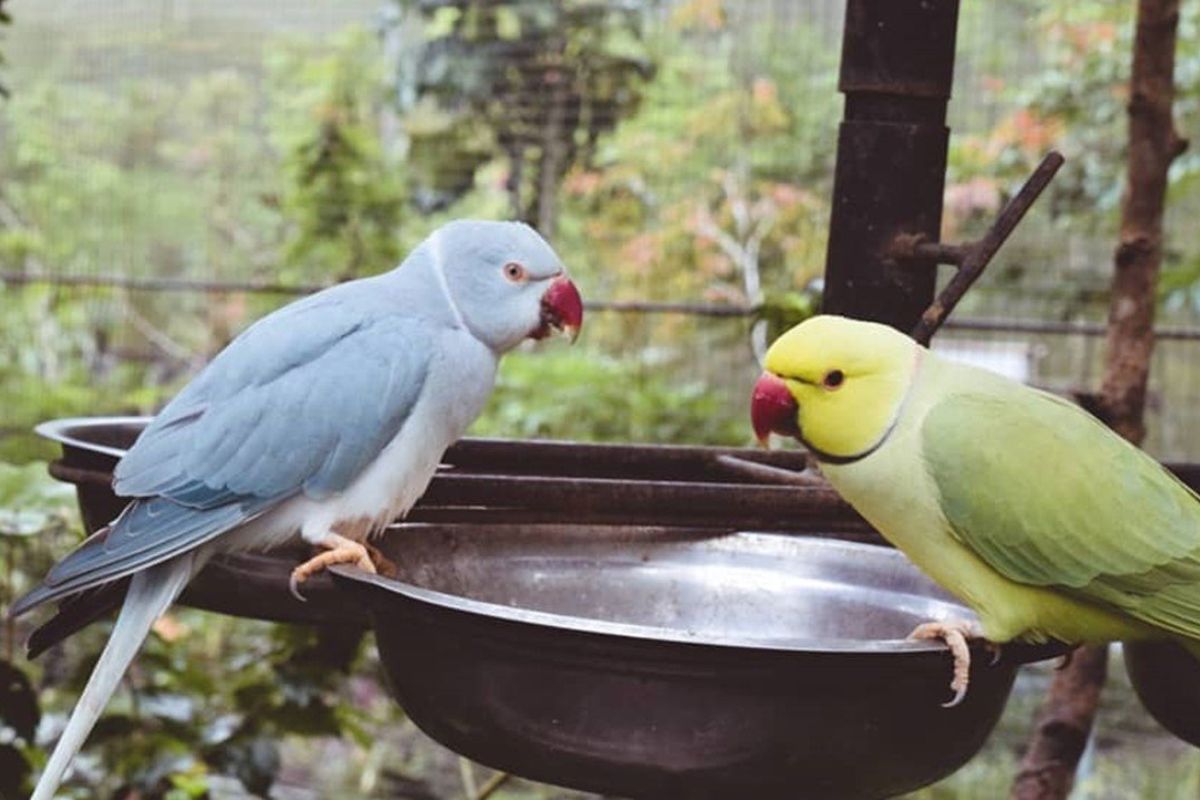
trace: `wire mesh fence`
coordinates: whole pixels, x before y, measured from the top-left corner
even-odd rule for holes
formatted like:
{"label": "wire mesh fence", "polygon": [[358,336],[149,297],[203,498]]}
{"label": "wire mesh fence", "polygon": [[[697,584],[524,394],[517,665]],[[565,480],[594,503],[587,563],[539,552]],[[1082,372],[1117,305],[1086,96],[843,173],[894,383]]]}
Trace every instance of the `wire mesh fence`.
{"label": "wire mesh fence", "polygon": [[[17,27],[6,45],[15,99],[1,110],[0,277],[4,281],[7,358],[45,379],[87,384],[118,373],[128,364],[150,365],[152,382],[178,380],[252,318],[301,291],[382,268],[448,215],[507,216],[546,204],[526,199],[546,154],[531,144],[514,156],[494,107],[478,112],[483,145],[442,117],[466,118],[471,88],[454,85],[455,101],[435,108],[424,94],[447,85],[419,68],[452,40],[470,3],[128,1],[108,4],[45,3],[16,6]],[[755,368],[749,343],[752,267],[764,294],[810,291],[822,268],[835,135],[841,106],[835,83],[844,3],[771,0],[739,3],[641,2],[583,4],[633,15],[630,28],[596,18],[549,17],[569,50],[589,65],[588,85],[627,78],[596,65],[637,60],[646,74],[617,89],[637,95],[564,172],[555,199],[555,240],[593,302],[587,352],[636,364],[633,376],[698,386],[720,399],[713,412],[740,421]],[[1114,239],[1112,196],[1088,214],[1072,210],[1070,196],[1087,177],[1068,173],[1063,189],[1037,206],[938,342],[943,350],[1060,392],[1094,385],[1100,373],[1108,271]],[[1034,115],[1074,18],[1037,11],[1032,4],[963,3],[960,17],[945,238],[962,240],[978,233],[1039,149],[1061,144],[1053,124]],[[362,134],[336,115],[358,117],[371,134],[357,168],[378,170],[350,180],[348,192],[396,172],[405,180],[394,245],[375,246],[367,235],[304,258],[305,171],[323,166],[297,160],[323,145],[322,129]],[[1170,308],[1152,374],[1149,448],[1164,459],[1195,457],[1196,319],[1187,302]],[[511,17],[495,16],[496,41],[520,41],[548,12],[537,1],[522,0]],[[1170,234],[1186,250],[1193,245],[1183,220],[1196,199],[1184,194],[1169,221]],[[147,403],[115,390],[86,401],[95,414]],[[552,102],[540,84],[521,96],[525,109]],[[470,185],[449,190],[441,177],[449,161]],[[317,228],[343,196],[318,197]],[[386,207],[386,198],[347,219],[356,226]],[[1118,185],[1120,163],[1114,160],[1101,183]],[[368,254],[348,267],[345,251],[357,247]],[[354,81],[379,90],[358,97]],[[625,437],[648,433],[630,424]]]}

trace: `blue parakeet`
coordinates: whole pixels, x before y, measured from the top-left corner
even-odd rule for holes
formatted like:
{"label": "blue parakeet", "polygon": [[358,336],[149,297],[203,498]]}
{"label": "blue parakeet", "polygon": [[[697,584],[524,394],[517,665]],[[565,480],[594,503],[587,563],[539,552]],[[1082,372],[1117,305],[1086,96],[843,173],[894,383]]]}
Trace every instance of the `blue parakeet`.
{"label": "blue parakeet", "polygon": [[459,221],[440,227],[391,272],[335,286],[286,306],[258,321],[234,340],[158,414],[115,468],[114,489],[134,500],[118,518],[52,567],[42,584],[16,602],[9,614],[16,617],[50,601],[82,602],[128,577],[129,583],[112,635],[35,789],[33,800],[50,799],[156,618],[166,610],[201,566],[215,553],[270,548],[298,536],[324,550],[293,573],[293,586],[327,565],[346,562],[373,571],[364,541],[411,507],[427,487],[446,448],[464,433],[489,398],[500,357],[527,338],[539,338],[558,328],[576,334],[583,318],[581,299],[554,250],[533,229],[518,223]]}

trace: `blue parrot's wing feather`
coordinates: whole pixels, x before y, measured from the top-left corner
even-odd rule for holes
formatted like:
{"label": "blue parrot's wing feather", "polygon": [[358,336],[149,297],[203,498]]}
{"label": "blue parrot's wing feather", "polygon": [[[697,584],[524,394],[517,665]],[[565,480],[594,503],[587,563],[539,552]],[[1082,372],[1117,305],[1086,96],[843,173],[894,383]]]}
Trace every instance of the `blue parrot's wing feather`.
{"label": "blue parrot's wing feather", "polygon": [[372,302],[359,296],[348,290],[324,292],[263,319],[231,344],[156,417],[116,467],[114,486],[118,494],[138,498],[109,528],[105,537],[92,537],[50,570],[45,582],[14,606],[14,613],[121,578],[190,550],[241,525],[300,492],[318,499],[343,491],[379,455],[409,417],[421,393],[434,347],[435,330],[418,318],[372,312]]}
{"label": "blue parrot's wing feather", "polygon": [[955,536],[1001,574],[1019,583],[1057,588],[1082,599],[1114,607],[1144,622],[1187,636],[1200,637],[1200,498],[1159,463],[1109,431],[1083,410],[1051,395],[1016,386],[1019,398],[969,393],[953,394],[930,409],[921,428],[923,456],[940,494],[942,508]]}
{"label": "blue parrot's wing feather", "polygon": [[430,326],[412,317],[369,313],[370,306],[345,300],[345,292],[328,297],[318,295],[265,318],[232,343],[151,423],[116,468],[114,488],[121,496],[165,496],[180,504],[202,509],[219,507],[246,498],[283,498],[301,491],[318,499],[345,489],[396,435],[421,394],[434,344]]}
{"label": "blue parrot's wing feather", "polygon": [[203,510],[180,505],[166,498],[137,499],[104,531],[89,538],[54,566],[40,585],[17,602],[9,612],[15,617],[39,605],[114,581],[192,549],[254,518],[270,507],[271,501],[259,499]]}

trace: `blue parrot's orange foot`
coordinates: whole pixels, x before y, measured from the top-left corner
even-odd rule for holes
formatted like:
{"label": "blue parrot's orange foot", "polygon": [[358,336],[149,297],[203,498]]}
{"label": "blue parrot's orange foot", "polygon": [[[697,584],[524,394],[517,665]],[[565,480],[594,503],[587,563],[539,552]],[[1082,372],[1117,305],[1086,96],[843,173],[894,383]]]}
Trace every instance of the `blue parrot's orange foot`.
{"label": "blue parrot's orange foot", "polygon": [[399,567],[391,560],[386,557],[381,550],[371,545],[364,542],[364,546],[368,553],[369,558],[374,567],[374,571],[380,575],[389,578],[397,578],[400,573]]}
{"label": "blue parrot's orange foot", "polygon": [[[983,634],[977,622],[965,620],[947,620],[945,621],[924,623],[916,628],[907,636],[911,640],[929,640],[936,639],[945,642],[954,660],[953,674],[950,687],[954,694],[951,700],[941,705],[946,708],[951,708],[961,704],[968,690],[971,657],[968,639],[984,639]],[[999,645],[988,642],[988,649],[993,652],[992,665],[998,662],[1001,654]]]}
{"label": "blue parrot's orange foot", "polygon": [[330,548],[296,567],[292,572],[289,581],[289,592],[301,602],[308,602],[299,590],[299,584],[306,580],[314,574],[335,564],[352,564],[368,572],[375,573],[376,568],[365,545],[336,534],[330,534],[321,542],[321,546]]}

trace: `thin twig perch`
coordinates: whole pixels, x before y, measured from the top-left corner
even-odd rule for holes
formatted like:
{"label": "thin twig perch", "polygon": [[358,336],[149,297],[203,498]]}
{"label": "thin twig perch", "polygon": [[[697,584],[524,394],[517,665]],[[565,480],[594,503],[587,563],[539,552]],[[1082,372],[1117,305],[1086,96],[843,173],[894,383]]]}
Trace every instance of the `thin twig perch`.
{"label": "thin twig perch", "polygon": [[1065,160],[1059,152],[1051,151],[1043,159],[1034,172],[1017,193],[1003,208],[993,224],[981,239],[965,247],[936,243],[898,242],[901,247],[907,245],[915,255],[926,257],[930,255],[959,263],[959,270],[935,300],[926,310],[912,332],[912,338],[923,344],[927,344],[968,290],[980,276],[993,257],[1052,179]]}

